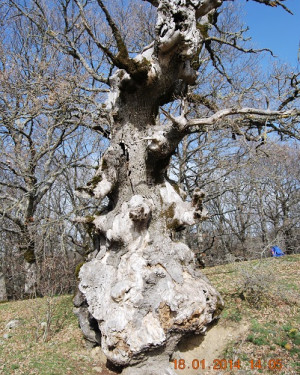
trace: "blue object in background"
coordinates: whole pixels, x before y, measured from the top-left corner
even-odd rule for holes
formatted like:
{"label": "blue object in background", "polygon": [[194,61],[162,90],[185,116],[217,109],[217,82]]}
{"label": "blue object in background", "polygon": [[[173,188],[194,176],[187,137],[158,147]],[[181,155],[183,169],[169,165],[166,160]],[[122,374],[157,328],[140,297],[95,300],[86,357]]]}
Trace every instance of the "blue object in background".
{"label": "blue object in background", "polygon": [[285,255],[283,251],[277,246],[272,246],[271,248],[271,252],[273,257],[279,257]]}

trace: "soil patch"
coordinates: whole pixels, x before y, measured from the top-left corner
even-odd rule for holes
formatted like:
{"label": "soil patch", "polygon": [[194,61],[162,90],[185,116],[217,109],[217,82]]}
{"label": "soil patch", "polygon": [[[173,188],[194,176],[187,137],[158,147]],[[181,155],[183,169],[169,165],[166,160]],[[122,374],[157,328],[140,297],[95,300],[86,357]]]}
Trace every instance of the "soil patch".
{"label": "soil patch", "polygon": [[[180,359],[184,359],[185,368],[174,370],[179,375],[200,375],[216,373],[217,371],[212,369],[214,364],[214,359],[223,359],[222,354],[230,342],[235,342],[239,340],[249,328],[249,324],[242,321],[236,324],[224,325],[219,322],[208,330],[205,335],[199,335],[183,339],[178,345],[176,350],[173,355],[173,359],[177,359],[177,365]],[[205,363],[205,370],[202,370],[202,364]],[[199,361],[205,360],[205,362],[201,362]],[[172,364],[172,368],[174,368],[174,364]],[[196,360],[198,360],[200,365]]]}

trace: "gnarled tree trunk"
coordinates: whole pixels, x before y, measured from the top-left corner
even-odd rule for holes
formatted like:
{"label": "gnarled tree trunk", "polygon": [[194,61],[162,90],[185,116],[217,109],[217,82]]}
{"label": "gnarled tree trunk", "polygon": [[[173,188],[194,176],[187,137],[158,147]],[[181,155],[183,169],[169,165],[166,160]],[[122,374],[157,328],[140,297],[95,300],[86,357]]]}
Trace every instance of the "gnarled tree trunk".
{"label": "gnarled tree trunk", "polygon": [[89,341],[100,343],[108,359],[114,363],[126,367],[123,374],[173,374],[172,369],[168,367],[169,357],[179,340],[186,334],[204,332],[208,324],[217,316],[223,304],[219,295],[195,266],[194,254],[185,244],[172,241],[171,232],[187,225],[192,225],[207,216],[202,204],[204,193],[196,188],[191,202],[185,202],[180,190],[165,176],[170,159],[178,144],[186,134],[185,118],[165,126],[159,125],[159,106],[172,101],[177,96],[186,92],[188,86],[195,82],[196,74],[190,63],[196,54],[200,36],[196,26],[196,19],[201,16],[205,18],[207,13],[218,5],[218,1],[200,1],[192,0],[180,1],[160,0],[158,7],[158,17],[156,29],[157,40],[133,60],[123,56],[124,69],[118,69],[111,79],[111,92],[106,106],[111,115],[112,126],[111,143],[103,157],[95,177],[83,191],[102,200],[108,196],[109,202],[107,211],[99,216],[84,218],[89,225],[93,224],[100,237],[100,244],[93,257],[80,270],[79,293],[75,299],[80,324]]}

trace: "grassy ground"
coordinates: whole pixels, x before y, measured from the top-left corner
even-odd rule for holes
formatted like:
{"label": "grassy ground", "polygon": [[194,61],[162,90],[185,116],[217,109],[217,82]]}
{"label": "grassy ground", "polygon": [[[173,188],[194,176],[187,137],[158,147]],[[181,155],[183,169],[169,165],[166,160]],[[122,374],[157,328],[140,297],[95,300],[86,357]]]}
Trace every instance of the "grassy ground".
{"label": "grassy ground", "polygon": [[[63,296],[61,297],[46,298],[6,303],[0,304],[0,374],[3,375],[72,375],[94,375],[98,373],[105,375],[112,374],[111,372],[104,368],[103,364],[99,358],[97,359],[90,350],[86,349],[77,321],[72,312],[72,296]],[[21,325],[8,331],[5,327],[8,322],[14,319],[20,319]],[[9,335],[9,338],[3,338],[4,334]]]}
{"label": "grassy ground", "polygon": [[[225,374],[267,374],[294,375],[300,374],[300,255],[293,255],[280,258],[269,258],[265,260],[238,263],[206,269],[204,272],[220,292],[225,301],[225,308],[222,313],[219,324],[226,325],[226,322],[238,322],[249,326],[248,330],[238,341],[234,340],[230,343],[224,353],[223,358],[227,359],[227,370],[220,373]],[[232,360],[232,368],[230,372],[230,360]],[[237,369],[240,363],[240,370]],[[233,367],[235,362],[237,366]]]}
{"label": "grassy ground", "polygon": [[[281,258],[238,263],[205,269],[204,272],[221,293],[225,301],[226,305],[219,322],[224,325],[236,322],[249,325],[247,332],[237,341],[230,342],[221,357],[227,359],[227,369],[214,372],[218,374],[262,374],[295,375],[300,373],[300,254]],[[64,296],[6,303],[0,304],[0,375],[92,375],[99,374],[106,375],[114,373],[107,370],[97,355],[86,348],[72,310],[72,296]],[[22,322],[18,327],[10,330],[5,329],[6,324],[15,318]],[[274,367],[283,367],[277,370],[269,370],[267,366]],[[230,371],[230,359],[233,367]]]}

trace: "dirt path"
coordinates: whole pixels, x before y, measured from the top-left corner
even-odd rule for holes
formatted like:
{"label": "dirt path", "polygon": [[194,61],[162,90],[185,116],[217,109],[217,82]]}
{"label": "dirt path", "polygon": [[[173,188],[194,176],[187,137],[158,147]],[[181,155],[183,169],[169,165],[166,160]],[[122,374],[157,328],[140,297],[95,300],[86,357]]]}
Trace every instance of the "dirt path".
{"label": "dirt path", "polygon": [[[222,374],[222,371],[212,370],[214,359],[222,359],[222,353],[230,342],[238,340],[248,329],[248,324],[243,322],[226,326],[222,326],[219,321],[219,324],[215,325],[207,332],[205,336],[197,336],[182,342],[178,345],[178,349],[174,354],[174,359],[177,359],[177,365],[180,358],[185,360],[185,369],[178,369],[174,371],[179,375],[195,375]],[[202,365],[204,362],[199,362],[205,360],[205,370],[202,370]],[[193,369],[192,364],[197,368],[199,365],[199,369]]]}

